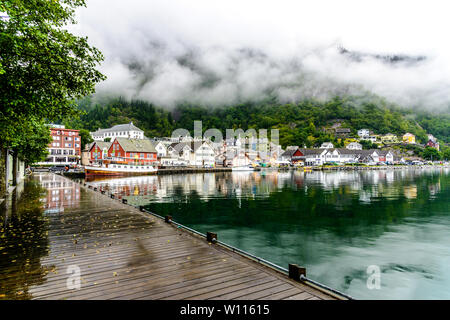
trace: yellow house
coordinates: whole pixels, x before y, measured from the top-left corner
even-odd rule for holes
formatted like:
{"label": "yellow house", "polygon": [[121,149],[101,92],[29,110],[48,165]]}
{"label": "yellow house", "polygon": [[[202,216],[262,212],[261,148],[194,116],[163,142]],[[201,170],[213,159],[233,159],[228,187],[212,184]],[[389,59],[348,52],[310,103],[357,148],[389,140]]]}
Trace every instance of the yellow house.
{"label": "yellow house", "polygon": [[383,143],[387,144],[388,143],[398,143],[398,139],[396,135],[391,133],[389,133],[380,137],[380,139]]}
{"label": "yellow house", "polygon": [[407,134],[403,135],[403,142],[410,144],[414,144],[416,143],[415,141],[415,137],[414,135],[410,133],[405,133]]}

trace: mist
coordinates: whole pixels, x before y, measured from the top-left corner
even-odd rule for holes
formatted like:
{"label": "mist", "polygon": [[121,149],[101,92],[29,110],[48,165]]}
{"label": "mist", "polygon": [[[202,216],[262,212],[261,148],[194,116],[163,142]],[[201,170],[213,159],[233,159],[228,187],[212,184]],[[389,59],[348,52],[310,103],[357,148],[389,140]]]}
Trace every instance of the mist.
{"label": "mist", "polygon": [[450,103],[450,47],[445,34],[450,28],[445,1],[364,1],[260,1],[211,1],[202,0],[184,1],[180,0],[150,1],[87,0],[87,7],[77,11],[78,24],[72,30],[80,35],[88,36],[90,42],[104,53],[106,59],[100,69],[109,79],[97,86],[97,96],[119,95],[132,99],[142,99],[167,108],[186,102],[210,106],[230,105],[246,101],[261,101],[274,96],[281,103],[294,102],[305,98],[328,99],[336,95],[362,95],[372,92],[404,107],[432,110],[448,110]]}

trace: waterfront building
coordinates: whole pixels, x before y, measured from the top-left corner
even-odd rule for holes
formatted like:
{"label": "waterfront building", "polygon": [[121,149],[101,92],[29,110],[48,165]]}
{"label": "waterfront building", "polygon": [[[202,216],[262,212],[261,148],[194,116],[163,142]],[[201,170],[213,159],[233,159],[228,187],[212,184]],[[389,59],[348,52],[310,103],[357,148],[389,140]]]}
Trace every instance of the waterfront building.
{"label": "waterfront building", "polygon": [[150,140],[146,139],[135,139],[119,138],[115,138],[111,144],[108,150],[107,155],[103,160],[113,161],[115,162],[127,164],[151,164],[157,162],[157,154],[156,150]]}
{"label": "waterfront building", "polygon": [[107,138],[111,138],[111,141],[117,138],[141,139],[144,139],[144,131],[135,126],[132,121],[131,123],[125,124],[116,125],[110,128],[104,129],[100,129],[100,128],[96,131],[91,133],[92,138],[96,141],[103,141]]}
{"label": "waterfront building", "polygon": [[89,159],[90,163],[101,163],[107,156],[108,158],[108,151],[111,146],[112,142],[98,141],[94,141],[96,142],[92,143],[89,149]]}
{"label": "waterfront building", "polygon": [[79,135],[79,130],[70,129],[66,129],[63,125],[51,125],[50,132],[51,138],[52,140],[48,146],[48,155],[45,161],[37,163],[40,165],[67,165],[76,164],[80,161],[81,155],[81,138]]}

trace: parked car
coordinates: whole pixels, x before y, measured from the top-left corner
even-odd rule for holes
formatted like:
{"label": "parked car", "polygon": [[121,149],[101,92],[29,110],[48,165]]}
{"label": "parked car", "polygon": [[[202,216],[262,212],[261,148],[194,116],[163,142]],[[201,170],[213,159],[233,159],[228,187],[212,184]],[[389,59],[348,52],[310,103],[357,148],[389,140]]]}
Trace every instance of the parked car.
{"label": "parked car", "polygon": [[62,172],[66,171],[66,165],[56,165],[51,167],[50,167],[49,171],[52,172]]}

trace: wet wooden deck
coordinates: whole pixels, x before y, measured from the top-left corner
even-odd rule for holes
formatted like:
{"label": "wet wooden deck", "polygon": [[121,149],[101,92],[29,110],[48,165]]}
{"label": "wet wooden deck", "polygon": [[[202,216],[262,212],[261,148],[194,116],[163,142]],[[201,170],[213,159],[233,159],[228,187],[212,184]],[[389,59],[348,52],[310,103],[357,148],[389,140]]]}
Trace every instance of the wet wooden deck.
{"label": "wet wooden deck", "polygon": [[[205,239],[182,230],[100,193],[89,189],[62,177],[50,174],[43,174],[33,177],[40,180],[50,191],[46,202],[48,221],[48,254],[40,258],[40,269],[44,275],[40,281],[31,281],[37,274],[2,274],[2,286],[7,287],[19,277],[29,277],[30,286],[26,295],[32,299],[213,299],[290,299],[301,300],[334,299],[322,291],[292,280],[283,274],[215,244],[208,244]],[[73,196],[74,200],[56,208],[50,207],[52,188],[59,191],[60,186],[64,187],[64,192]],[[71,266],[79,269],[81,273],[80,289],[68,289],[67,282],[72,273],[67,273]]]}

